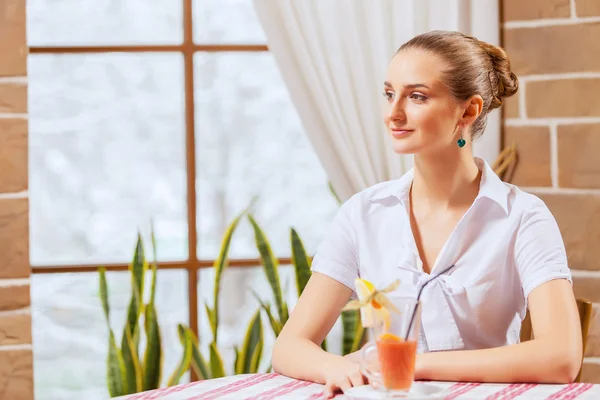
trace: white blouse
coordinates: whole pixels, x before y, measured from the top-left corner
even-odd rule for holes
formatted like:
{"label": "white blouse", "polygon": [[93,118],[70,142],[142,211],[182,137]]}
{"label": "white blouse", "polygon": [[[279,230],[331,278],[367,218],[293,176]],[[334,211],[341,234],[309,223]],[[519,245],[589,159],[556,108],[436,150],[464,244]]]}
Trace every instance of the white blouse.
{"label": "white blouse", "polygon": [[409,212],[409,192],[414,174],[413,169],[399,179],[378,184],[356,194],[342,205],[313,259],[312,271],[326,275],[354,290],[354,278],[361,277],[371,281],[378,288],[383,288],[396,279],[402,281],[397,291],[404,296],[416,297],[418,289],[429,279],[453,265],[449,271],[438,277],[424,288],[420,298],[423,305],[419,352],[431,351],[490,348],[518,343],[521,323],[526,314],[527,298],[530,292],[539,285],[550,280],[563,278],[572,282],[563,241],[555,219],[541,199],[500,180],[485,160],[477,158],[476,163],[482,174],[479,193],[474,202],[449,236],[429,274],[424,272],[410,225]]}

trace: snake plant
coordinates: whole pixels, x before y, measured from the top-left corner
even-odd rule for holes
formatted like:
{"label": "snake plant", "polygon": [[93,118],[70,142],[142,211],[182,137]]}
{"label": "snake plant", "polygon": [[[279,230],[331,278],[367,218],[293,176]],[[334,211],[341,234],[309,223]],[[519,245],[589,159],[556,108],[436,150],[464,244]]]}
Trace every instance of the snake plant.
{"label": "snake plant", "polygon": [[[193,357],[192,362],[192,367],[197,373],[203,369],[210,374],[198,375],[207,378],[218,378],[226,375],[222,359],[217,346],[219,314],[219,301],[220,285],[223,274],[228,265],[228,256],[233,234],[243,218],[253,206],[255,199],[253,199],[247,208],[235,217],[228,227],[222,240],[219,256],[215,261],[213,267],[215,271],[214,292],[214,300],[212,309],[207,303],[205,307],[213,336],[210,346],[209,362],[210,368],[201,365],[197,361],[202,357]],[[259,309],[251,318],[241,348],[235,347],[236,358],[233,368],[235,374],[250,373],[257,373],[261,359],[264,342],[262,325]]]}
{"label": "snake plant", "polygon": [[[149,268],[144,252],[142,237],[138,234],[134,255],[129,270],[131,276],[132,292],[127,313],[125,326],[121,338],[120,347],[110,324],[109,293],[105,268],[99,267],[99,273],[100,299],[107,324],[109,336],[109,347],[107,359],[107,383],[109,394],[113,397],[159,388],[162,376],[163,354],[161,336],[155,304],[157,266],[155,261],[151,267],[151,283],[148,303],[143,304],[145,276]],[[168,380],[168,385],[174,385],[178,383],[181,377],[190,367],[193,342],[191,337],[187,337],[183,342],[184,356]],[[139,351],[139,345],[141,334],[140,318],[143,314],[144,320],[143,328],[146,338],[146,346],[142,356]],[[156,248],[154,235],[152,232],[152,242],[154,255],[156,261]]]}
{"label": "snake plant", "polygon": [[[271,310],[271,304],[260,299],[258,295],[254,294],[263,310],[266,314],[276,338],[289,318],[288,306],[283,297],[279,275],[279,263],[272,250],[266,235],[253,216],[249,214],[248,218],[254,230],[256,246],[260,255],[263,270],[270,285],[275,304],[276,314]],[[290,228],[290,239],[292,255],[292,263],[294,267],[297,295],[301,295],[311,275],[311,260],[306,251],[302,241],[295,229]],[[346,355],[359,349],[365,332],[360,321],[360,314],[356,309],[342,312],[343,337],[341,354]],[[327,345],[325,340],[320,347],[327,351]]]}
{"label": "snake plant", "polygon": [[[159,388],[161,381],[164,356],[161,335],[155,303],[155,295],[157,282],[156,245],[153,230],[151,236],[154,261],[150,266],[145,256],[142,236],[138,234],[133,259],[128,268],[131,278],[132,292],[127,312],[125,326],[120,338],[120,345],[110,325],[109,293],[105,268],[99,267],[100,298],[108,329],[107,384],[110,395],[114,397]],[[219,254],[213,265],[215,272],[213,307],[205,303],[205,309],[210,324],[212,339],[208,347],[209,353],[206,358],[200,350],[199,340],[190,328],[182,324],[177,325],[178,334],[183,350],[181,359],[167,381],[169,386],[178,384],[182,376],[191,368],[200,380],[222,377],[226,375],[222,357],[217,346],[219,314],[219,296],[221,279],[228,264],[228,255],[234,232],[246,214],[252,226],[263,269],[275,300],[275,310],[271,311],[271,305],[254,293],[260,304],[256,312],[251,316],[241,346],[235,348],[234,374],[258,373],[264,348],[264,334],[261,317],[261,310],[266,313],[272,329],[277,337],[289,317],[288,305],[284,300],[279,274],[279,265],[265,234],[249,211],[254,201],[249,206],[233,219],[223,237]],[[297,232],[292,228],[290,238],[298,297],[302,293],[311,275],[310,267],[311,261]],[[346,354],[356,350],[364,334],[357,311],[347,311],[342,314],[344,330],[342,353]],[[144,303],[145,276],[150,268],[151,278],[148,303]],[[139,346],[142,330],[146,337],[146,345],[142,355]],[[142,328],[140,321],[142,315],[144,323]],[[326,350],[326,342],[321,345]]]}

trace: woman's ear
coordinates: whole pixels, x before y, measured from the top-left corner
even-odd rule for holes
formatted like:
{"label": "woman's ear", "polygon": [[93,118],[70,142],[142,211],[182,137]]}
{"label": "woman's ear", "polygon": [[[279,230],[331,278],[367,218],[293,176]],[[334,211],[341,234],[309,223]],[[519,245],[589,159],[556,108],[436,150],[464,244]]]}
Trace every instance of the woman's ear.
{"label": "woman's ear", "polygon": [[483,101],[482,97],[478,95],[474,95],[466,102],[466,106],[459,122],[463,125],[469,125],[473,123],[481,114],[483,109]]}

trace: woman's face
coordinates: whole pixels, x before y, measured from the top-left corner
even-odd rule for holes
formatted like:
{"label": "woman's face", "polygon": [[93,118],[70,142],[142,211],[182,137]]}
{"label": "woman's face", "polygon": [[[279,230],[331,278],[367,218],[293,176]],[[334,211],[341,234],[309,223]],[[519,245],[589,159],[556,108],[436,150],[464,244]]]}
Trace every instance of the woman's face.
{"label": "woman's face", "polygon": [[[458,149],[457,143],[460,133],[459,126],[464,109],[454,100],[441,80],[445,61],[433,54],[417,49],[409,49],[398,52],[390,63],[384,85],[385,104],[384,109],[384,122],[392,139],[394,151],[399,154],[408,154],[438,152],[453,146]],[[463,138],[468,141],[466,130]]]}

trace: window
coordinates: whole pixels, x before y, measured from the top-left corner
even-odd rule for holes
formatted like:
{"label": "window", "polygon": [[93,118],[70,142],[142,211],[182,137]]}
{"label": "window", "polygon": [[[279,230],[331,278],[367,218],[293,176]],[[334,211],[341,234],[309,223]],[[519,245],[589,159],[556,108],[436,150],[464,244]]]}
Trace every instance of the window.
{"label": "window", "polygon": [[[105,0],[96,2],[33,0],[28,1],[30,152],[30,254],[33,267],[32,294],[36,399],[106,398],[105,369],[107,331],[99,300],[97,266],[108,264],[112,328],[121,333],[130,289],[127,270],[139,228],[147,239],[151,220],[155,226],[160,266],[157,293],[158,318],[165,337],[163,377],[168,377],[181,353],[175,330],[177,323],[189,324],[205,346],[211,337],[203,303],[212,303],[213,264],[226,225],[254,196],[258,196],[254,215],[264,229],[281,264],[280,274],[290,306],[296,301],[290,258],[289,228],[296,228],[310,253],[314,253],[325,228],[338,208],[328,189],[327,178],[307,138],[287,92],[254,11],[251,0]],[[240,330],[257,306],[248,288],[269,294],[249,223],[243,223],[235,235],[230,254],[232,260],[222,282],[219,345],[230,373],[234,346],[244,340]],[[266,347],[270,348],[273,339],[268,322],[264,320]]]}

